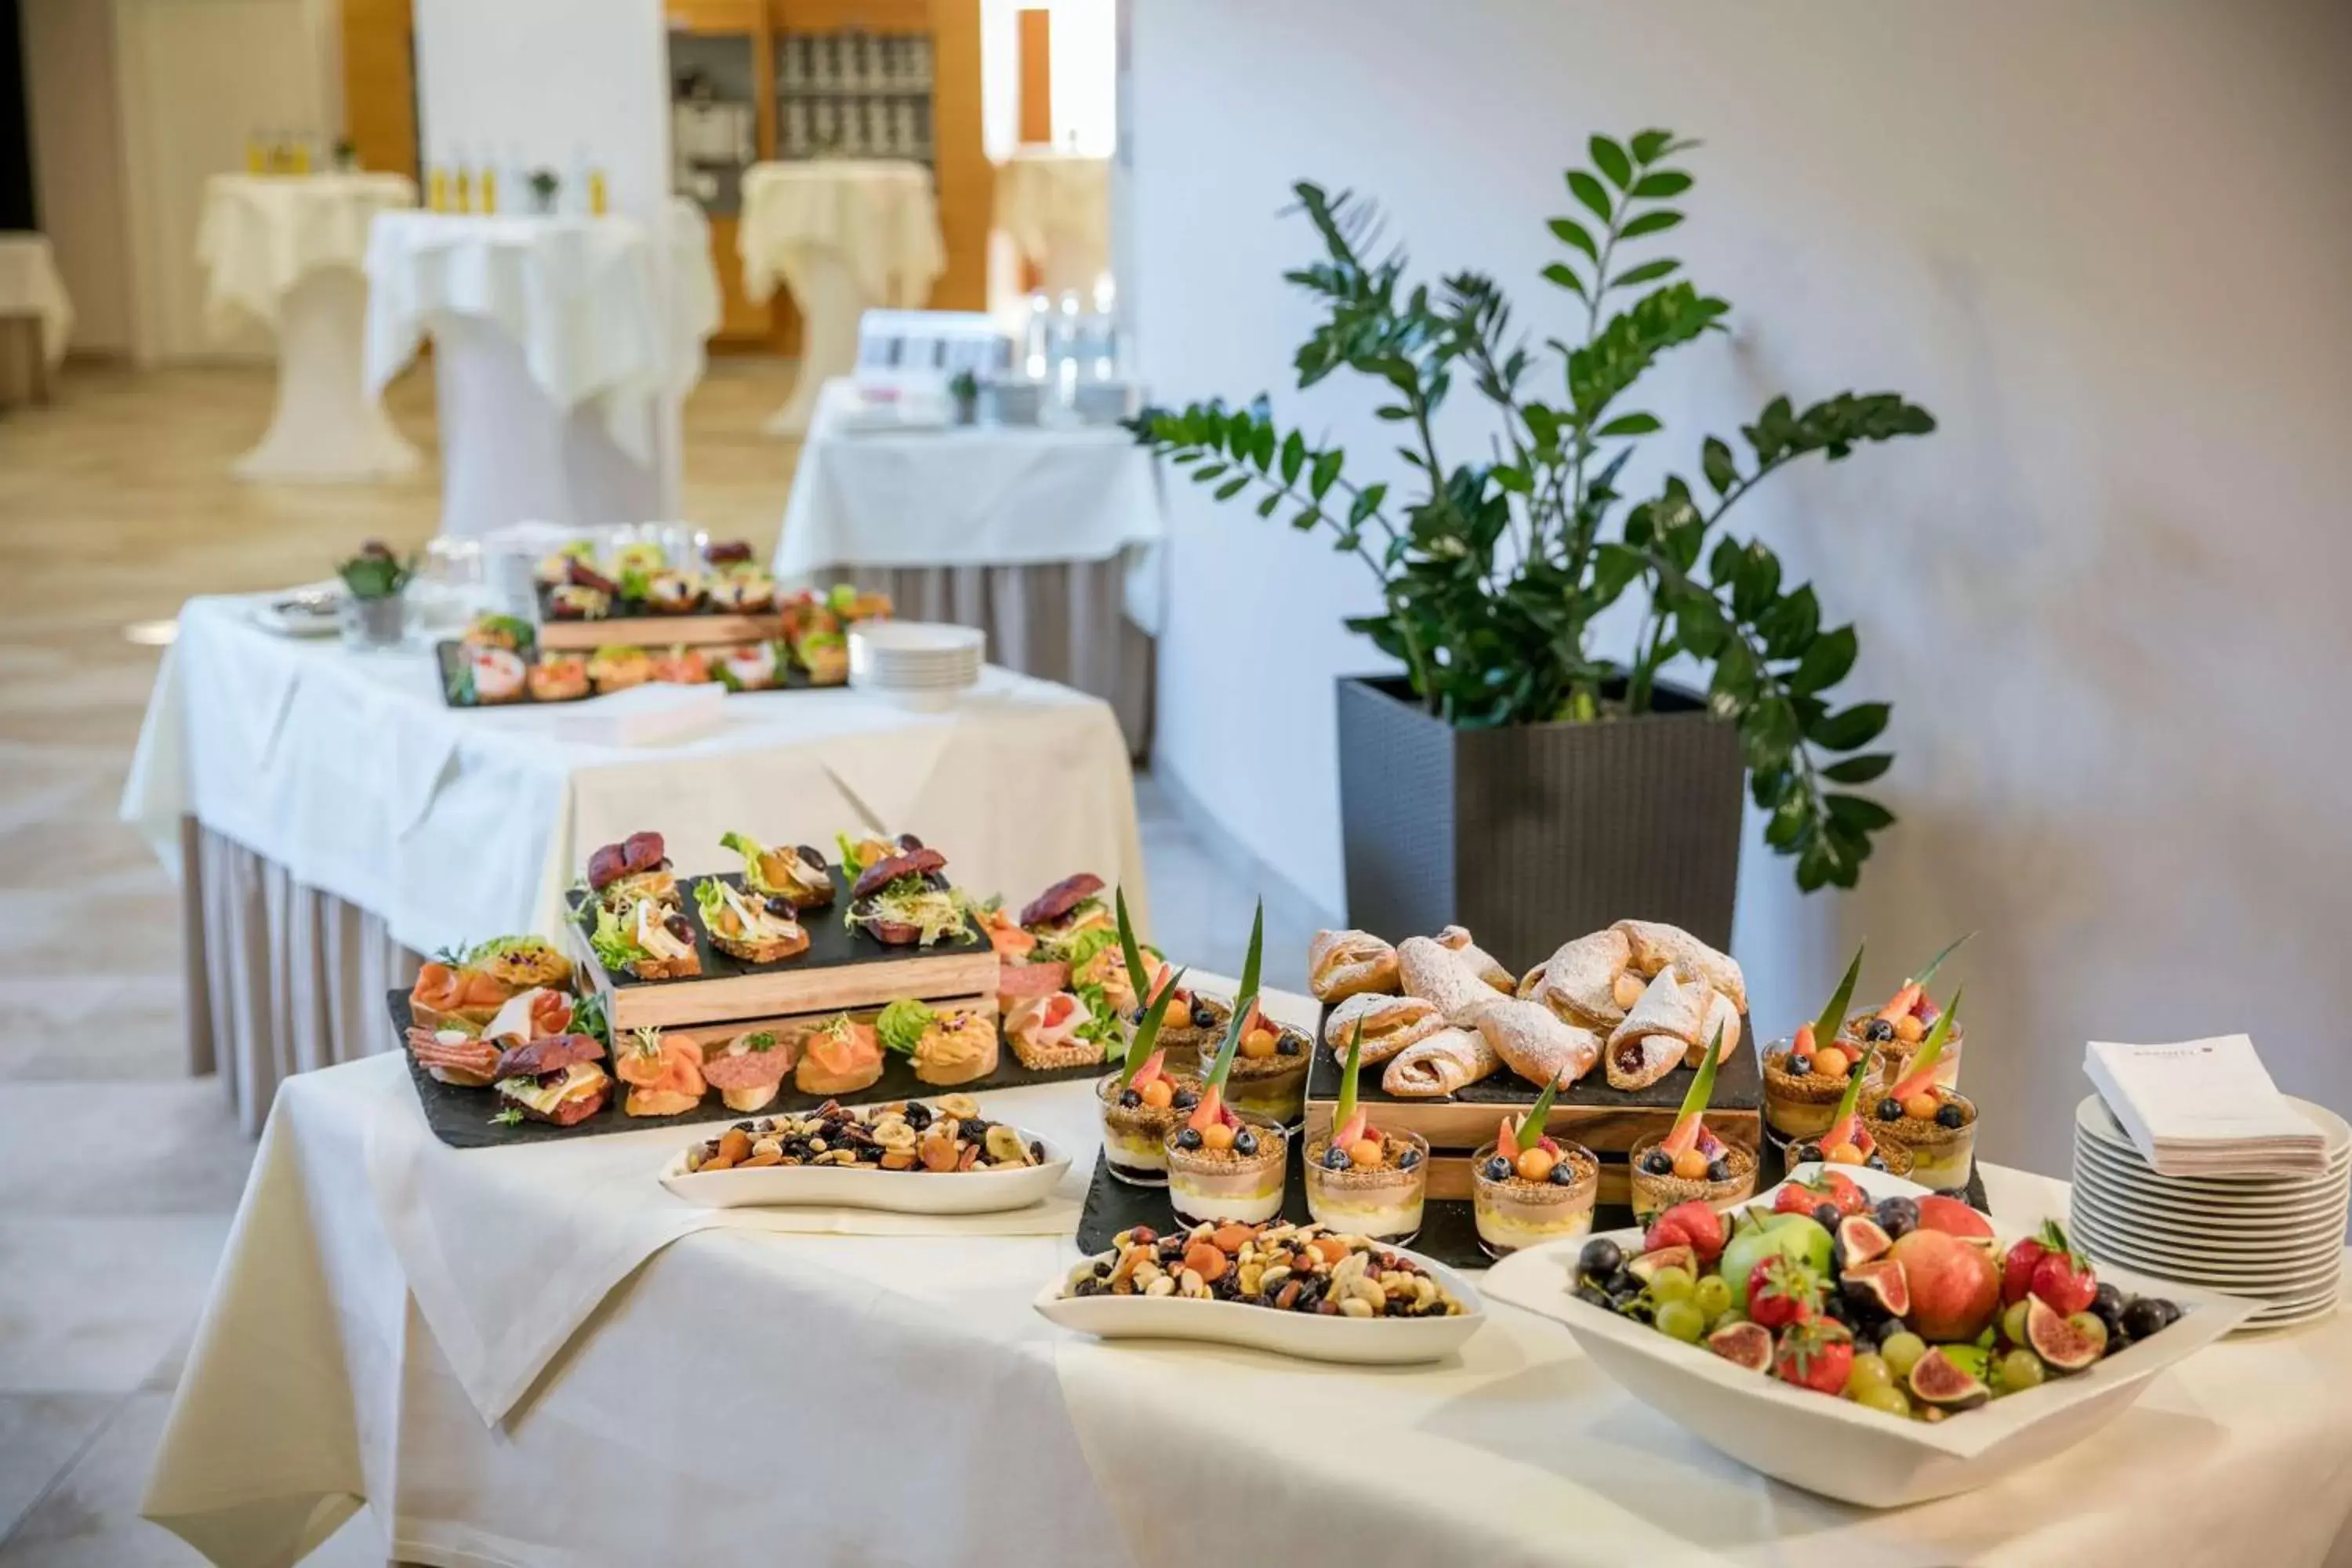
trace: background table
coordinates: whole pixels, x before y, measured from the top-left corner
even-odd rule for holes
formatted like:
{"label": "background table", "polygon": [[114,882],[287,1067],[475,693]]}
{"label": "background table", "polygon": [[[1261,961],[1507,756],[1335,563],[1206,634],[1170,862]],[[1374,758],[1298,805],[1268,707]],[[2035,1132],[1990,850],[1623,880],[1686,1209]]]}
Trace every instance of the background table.
{"label": "background table", "polygon": [[198,259],[207,273],[206,331],[222,339],[254,321],[276,334],[279,347],[277,394],[271,422],[259,443],[232,468],[239,478],[257,480],[361,480],[415,469],[419,455],[394,428],[380,408],[381,383],[369,383],[362,369],[367,289],[362,273],[371,226],[376,215],[415,206],[415,184],[398,174],[320,174],[287,176],[222,174],[207,179],[197,239]]}
{"label": "background table", "polygon": [[1123,881],[1141,920],[1149,920],[1130,776],[1115,720],[1098,701],[998,669],[949,713],[916,715],[845,690],[730,696],[718,731],[677,746],[624,750],[567,742],[554,733],[562,708],[452,710],[443,706],[430,654],[351,655],[335,643],[289,641],[252,626],[245,599],[189,601],[152,693],[121,809],[169,863],[181,866],[187,921],[192,1071],[217,1068],[247,1127],[258,1128],[281,1077],[391,1047],[382,1015],[383,989],[405,978],[416,954],[505,932],[557,931],[562,896],[593,847],[645,828],[663,832],[682,872],[737,868],[717,839],[732,828],[774,842],[830,844],[835,831],[865,826],[919,834],[948,853],[959,885],[1020,901],[1080,869]]}
{"label": "background table", "polygon": [[1039,268],[1041,286],[1055,297],[1073,289],[1091,308],[1097,283],[1108,269],[1109,161],[1041,148],[1018,150],[996,167],[994,224],[1010,237],[1022,258]]}
{"label": "background table", "polygon": [[[789,1542],[793,1562],[1199,1565],[1199,1535],[1169,1526],[1189,1500],[1213,1498],[1254,1561],[1291,1564],[2300,1564],[2345,1560],[2352,1500],[2352,1321],[2213,1347],[2165,1376],[2095,1440],[1990,1489],[1892,1513],[1873,1513],[1774,1484],[1710,1450],[1597,1373],[1559,1324],[1500,1304],[1455,1362],[1361,1372],[1183,1344],[1097,1344],[1036,1318],[1029,1300],[1076,1258],[1069,1239],[1038,1237],[831,1237],[714,1229],[683,1236],[621,1281],[520,1405],[486,1426],[404,1270],[374,1163],[417,1115],[401,1062],[386,1058],[294,1079],[278,1100],[179,1390],[142,1510],[229,1564],[278,1563],[368,1503],[391,1555],[436,1563],[697,1563],[740,1555],[743,1542]],[[597,1198],[530,1177],[547,1151],[446,1152],[438,1201],[511,1225]],[[1094,1090],[1083,1081],[984,1096],[983,1111],[1069,1139],[1080,1161],[1095,1158]],[[2065,1212],[2063,1184],[1989,1168],[1993,1209],[2020,1226]],[[678,1140],[659,1132],[635,1136],[651,1182]],[[1275,994],[1269,1009],[1292,1017],[1313,1003]]]}
{"label": "background table", "polygon": [[702,374],[704,340],[718,329],[719,306],[705,219],[683,200],[667,209],[666,268],[656,268],[646,228],[625,217],[534,216],[409,213],[386,216],[370,237],[366,384],[378,390],[409,361],[426,331],[434,334],[444,473],[444,532],[476,535],[530,519],[575,525],[639,521],[662,514],[652,447],[654,410],[663,398],[684,396]]}
{"label": "background table", "polygon": [[73,321],[72,307],[57,269],[52,247],[46,235],[29,232],[0,233],[0,408],[19,400],[19,383],[24,401],[48,402],[50,376],[65,353]]}
{"label": "background table", "polygon": [[1112,704],[1133,756],[1148,754],[1164,522],[1156,471],[1147,453],[1120,429],[971,426],[899,432],[851,429],[855,389],[845,378],[828,385],[799,460],[774,563],[776,575],[792,583],[846,580],[890,593],[901,616],[957,622],[986,631],[989,658],[1010,668],[1076,687]]}
{"label": "background table", "polygon": [[856,364],[857,317],[866,308],[920,306],[946,266],[932,175],[923,165],[907,161],[825,159],[804,162],[756,163],[744,171],[738,244],[746,296],[754,303],[770,299],[780,281],[789,289],[803,321],[799,374],[791,397],[765,426],[771,434],[799,436],[809,430],[820,390],[827,379],[849,372]]}

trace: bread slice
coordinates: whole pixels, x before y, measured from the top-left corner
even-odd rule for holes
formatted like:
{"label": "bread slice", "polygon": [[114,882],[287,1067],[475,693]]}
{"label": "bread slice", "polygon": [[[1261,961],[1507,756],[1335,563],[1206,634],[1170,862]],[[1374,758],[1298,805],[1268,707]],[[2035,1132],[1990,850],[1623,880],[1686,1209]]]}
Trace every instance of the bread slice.
{"label": "bread slice", "polygon": [[810,938],[803,929],[793,937],[751,941],[721,934],[714,931],[709,933],[712,943],[723,952],[747,963],[762,963],[778,962],[796,956],[809,949]]}
{"label": "bread slice", "polygon": [[645,958],[635,961],[628,965],[631,974],[638,980],[654,980],[695,977],[701,973],[698,954],[689,953],[675,959]]}
{"label": "bread slice", "polygon": [[1101,1065],[1105,1059],[1105,1048],[1101,1042],[1076,1037],[1056,1046],[1040,1047],[1030,1044],[1024,1037],[1014,1036],[1009,1041],[1016,1059],[1029,1070],[1039,1071]]}

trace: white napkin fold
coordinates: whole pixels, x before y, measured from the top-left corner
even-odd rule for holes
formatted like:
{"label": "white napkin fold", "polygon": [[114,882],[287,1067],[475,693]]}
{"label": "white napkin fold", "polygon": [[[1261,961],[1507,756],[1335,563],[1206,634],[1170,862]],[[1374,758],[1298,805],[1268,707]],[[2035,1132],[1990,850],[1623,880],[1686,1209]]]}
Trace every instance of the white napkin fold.
{"label": "white napkin fold", "polygon": [[2085,1071],[2142,1157],[2159,1173],[2170,1176],[2224,1174],[2319,1175],[2329,1171],[2326,1135],[2280,1094],[2247,1036],[2242,1034],[2164,1045],[2128,1045],[2094,1040],[2086,1045]]}

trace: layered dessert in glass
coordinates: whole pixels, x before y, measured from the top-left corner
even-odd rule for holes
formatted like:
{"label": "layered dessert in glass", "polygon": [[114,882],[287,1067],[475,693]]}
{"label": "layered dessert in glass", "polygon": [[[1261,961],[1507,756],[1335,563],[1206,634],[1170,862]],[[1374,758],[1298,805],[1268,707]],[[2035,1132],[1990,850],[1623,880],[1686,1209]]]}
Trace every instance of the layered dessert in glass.
{"label": "layered dessert in glass", "polygon": [[1500,1151],[1500,1140],[1485,1144],[1474,1156],[1474,1216],[1480,1247],[1497,1259],[1521,1248],[1591,1232],[1598,1189],[1599,1159],[1581,1145],[1544,1138],[1532,1147],[1507,1155]]}
{"label": "layered dessert in glass", "polygon": [[1637,1222],[1645,1226],[1661,1212],[1685,1201],[1702,1201],[1717,1209],[1727,1207],[1754,1194],[1759,1168],[1753,1152],[1724,1142],[1702,1125],[1695,1141],[1680,1150],[1668,1147],[1672,1134],[1654,1134],[1637,1142],[1632,1151],[1630,1177],[1631,1203]]}
{"label": "layered dessert in glass", "polygon": [[1880,1057],[1861,1050],[1851,1042],[1814,1047],[1811,1025],[1801,1027],[1795,1037],[1773,1042],[1765,1051],[1762,1062],[1765,1124],[1780,1140],[1817,1139],[1827,1130],[1847,1086],[1849,1071],[1856,1059],[1865,1062],[1865,1093],[1888,1081]]}
{"label": "layered dessert in glass", "polygon": [[1227,1100],[1237,1110],[1262,1116],[1286,1129],[1303,1121],[1311,1043],[1304,1032],[1278,1026],[1254,1009],[1232,1063],[1225,1091]]}
{"label": "layered dessert in glass", "polygon": [[1933,1084],[1901,1097],[1883,1098],[1869,1122],[1882,1153],[1890,1157],[1899,1149],[1909,1158],[1908,1179],[1937,1192],[1958,1194],[1967,1187],[1973,1167],[1973,1144],[1978,1111],[1972,1101],[1956,1090]]}
{"label": "layered dessert in glass", "polygon": [[1188,1074],[1164,1073],[1121,1087],[1116,1075],[1101,1080],[1097,1090],[1102,1111],[1105,1155],[1113,1177],[1131,1184],[1159,1186],[1168,1184],[1166,1144],[1171,1134],[1181,1126],[1198,1100],[1200,1080]]}
{"label": "layered dessert in glass", "polygon": [[1313,1220],[1335,1232],[1400,1243],[1411,1240],[1421,1227],[1426,1193],[1429,1147],[1418,1132],[1379,1131],[1366,1128],[1356,1137],[1342,1142],[1328,1135],[1308,1142],[1303,1171],[1307,1207]]}
{"label": "layered dessert in glass", "polygon": [[1189,1224],[1228,1221],[1255,1225],[1273,1219],[1282,1208],[1289,1142],[1283,1126],[1265,1117],[1228,1111],[1235,1121],[1197,1127],[1189,1122],[1168,1134],[1163,1144],[1171,1204],[1178,1216]]}

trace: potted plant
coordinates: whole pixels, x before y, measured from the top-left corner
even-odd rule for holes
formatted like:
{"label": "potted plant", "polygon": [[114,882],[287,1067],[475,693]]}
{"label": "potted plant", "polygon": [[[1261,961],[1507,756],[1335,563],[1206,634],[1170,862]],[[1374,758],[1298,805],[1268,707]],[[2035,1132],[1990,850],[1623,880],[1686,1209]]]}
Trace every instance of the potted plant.
{"label": "potted plant", "polygon": [[978,380],[971,369],[967,368],[958,371],[949,382],[949,390],[953,401],[955,420],[958,425],[968,426],[975,424],[980,389]]}
{"label": "potted plant", "polygon": [[[1721,329],[1730,306],[1678,276],[1682,264],[1647,247],[1683,221],[1686,142],[1653,129],[1623,140],[1592,137],[1590,166],[1565,174],[1577,210],[1549,222],[1563,253],[1542,275],[1570,297],[1578,340],[1529,348],[1498,285],[1475,271],[1411,284],[1402,250],[1381,246],[1371,204],[1304,182],[1294,188],[1324,254],[1285,277],[1318,300],[1322,316],[1294,358],[1302,391],[1345,368],[1383,389],[1378,415],[1402,437],[1395,481],[1367,478],[1344,451],[1278,425],[1263,396],[1243,409],[1214,401],[1142,412],[1129,428],[1223,501],[1242,496],[1365,561],[1381,587],[1381,611],[1348,622],[1403,667],[1399,676],[1342,679],[1339,689],[1341,816],[1350,922],[1394,935],[1459,921],[1515,967],[1538,962],[1560,940],[1630,914],[1674,921],[1720,946],[1729,939],[1745,782],[1802,889],[1853,885],[1889,811],[1852,788],[1881,775],[1893,759],[1865,749],[1887,726],[1887,704],[1832,700],[1859,651],[1852,626],[1827,626],[1812,585],[1787,583],[1775,552],[1725,528],[1726,512],[1769,474],[1807,456],[1843,459],[1858,445],[1932,431],[1933,417],[1895,393],[1841,394],[1801,410],[1777,396],[1740,432],[1745,451],[1712,435],[1700,443],[1696,481],[1669,471],[1650,494],[1630,497],[1617,484],[1638,444],[1664,427],[1631,394],[1663,354]],[[1493,406],[1493,442],[1485,460],[1449,464],[1433,434],[1436,411],[1464,386]],[[1596,647],[1596,619],[1638,586],[1641,616],[1630,647]],[[1677,656],[1707,671],[1704,694],[1662,679]]]}
{"label": "potted plant", "polygon": [[555,212],[561,182],[557,174],[551,169],[543,167],[534,170],[529,176],[528,183],[535,213],[540,216],[551,216]]}
{"label": "potted plant", "polygon": [[332,151],[333,168],[338,172],[347,174],[358,173],[361,167],[356,144],[348,135],[336,140]]}
{"label": "potted plant", "polygon": [[400,646],[404,634],[404,592],[412,575],[412,565],[394,556],[381,541],[364,542],[357,555],[340,563],[336,570],[346,590],[340,612],[339,627],[344,647],[354,651],[370,651]]}

